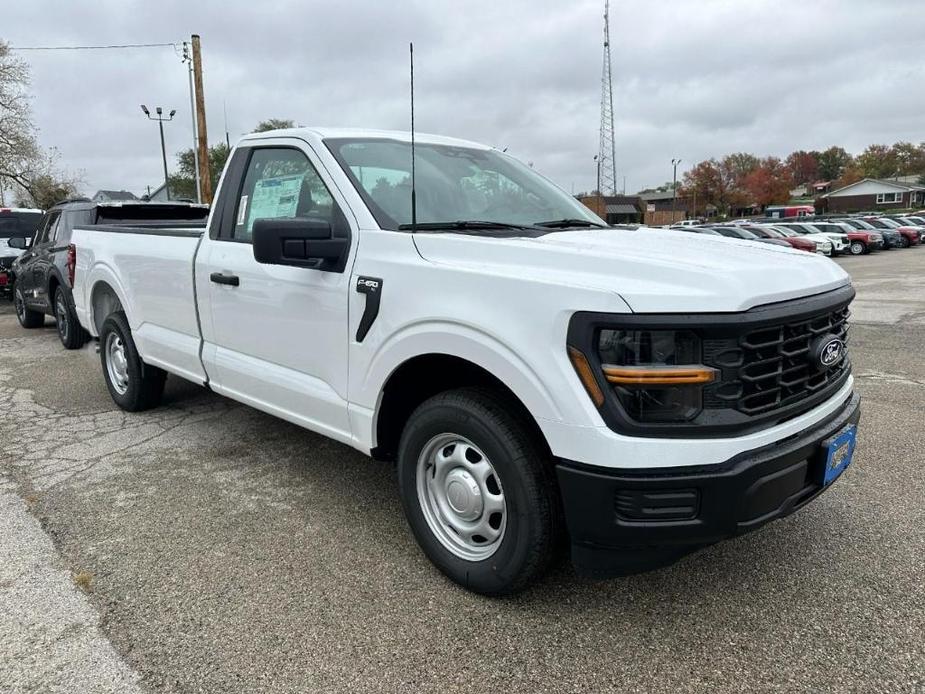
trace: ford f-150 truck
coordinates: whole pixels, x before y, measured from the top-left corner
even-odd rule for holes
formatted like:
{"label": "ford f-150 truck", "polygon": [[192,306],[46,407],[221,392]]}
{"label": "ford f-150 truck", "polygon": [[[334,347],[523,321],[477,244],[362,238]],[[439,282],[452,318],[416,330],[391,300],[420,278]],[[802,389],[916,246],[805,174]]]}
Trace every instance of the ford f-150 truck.
{"label": "ford f-150 truck", "polygon": [[418,135],[414,149],[406,133],[358,130],[297,129],[248,135],[235,147],[221,179],[206,230],[174,226],[80,226],[73,231],[73,288],[78,321],[99,343],[103,376],[114,401],[128,411],[156,406],[168,372],[397,465],[399,492],[411,530],[429,559],[453,580],[483,594],[511,594],[536,580],[566,541],[577,569],[602,577],[652,569],[714,542],[744,533],[800,508],[822,493],[852,460],[860,412],[846,349],[848,306],[855,295],[847,275],[827,258],[776,246],[655,229],[615,230],[535,171],[497,149],[455,139]]}

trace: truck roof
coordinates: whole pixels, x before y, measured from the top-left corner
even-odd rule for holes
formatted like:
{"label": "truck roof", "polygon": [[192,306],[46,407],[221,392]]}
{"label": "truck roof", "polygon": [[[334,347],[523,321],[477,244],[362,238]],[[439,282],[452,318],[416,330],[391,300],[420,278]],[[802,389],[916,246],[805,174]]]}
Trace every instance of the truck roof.
{"label": "truck roof", "polygon": [[[341,138],[386,139],[411,142],[411,131],[383,130],[360,128],[300,127],[285,129],[273,130],[250,134],[243,137],[240,142],[263,139],[273,137],[295,137],[318,142],[327,139]],[[487,150],[493,148],[480,143],[428,133],[421,133],[416,131],[414,135],[417,143],[433,144],[465,147],[469,148]]]}

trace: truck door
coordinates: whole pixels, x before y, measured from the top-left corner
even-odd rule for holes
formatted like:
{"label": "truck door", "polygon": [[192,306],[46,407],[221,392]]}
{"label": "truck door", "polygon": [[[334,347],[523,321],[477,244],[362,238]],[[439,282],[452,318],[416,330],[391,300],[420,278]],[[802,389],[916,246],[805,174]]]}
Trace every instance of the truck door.
{"label": "truck door", "polygon": [[[322,176],[305,148],[279,143],[238,149],[229,165],[207,238],[203,240],[196,262],[196,286],[200,300],[203,341],[203,362],[214,390],[345,442],[351,438],[347,406],[348,310],[351,260],[343,272],[261,264],[255,262],[252,245],[252,230],[255,219],[305,216],[334,221],[335,208],[346,209],[330,180]],[[352,245],[356,247],[356,229],[351,229]]]}

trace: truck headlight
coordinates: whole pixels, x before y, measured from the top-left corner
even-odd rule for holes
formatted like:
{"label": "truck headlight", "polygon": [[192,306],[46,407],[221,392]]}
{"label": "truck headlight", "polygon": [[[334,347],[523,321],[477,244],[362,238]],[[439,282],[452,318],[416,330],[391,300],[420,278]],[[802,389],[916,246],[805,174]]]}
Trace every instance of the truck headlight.
{"label": "truck headlight", "polygon": [[703,406],[702,387],[716,379],[717,370],[701,365],[701,342],[693,332],[685,330],[636,330],[604,329],[599,332],[598,349],[604,378],[629,416],[639,422],[687,422],[699,414]]}

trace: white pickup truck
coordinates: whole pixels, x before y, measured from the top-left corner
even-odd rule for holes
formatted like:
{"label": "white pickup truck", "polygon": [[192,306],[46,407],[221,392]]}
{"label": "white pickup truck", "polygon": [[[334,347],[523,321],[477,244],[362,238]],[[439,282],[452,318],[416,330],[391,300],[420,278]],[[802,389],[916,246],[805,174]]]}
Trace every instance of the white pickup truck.
{"label": "white pickup truck", "polygon": [[497,149],[455,139],[418,135],[414,154],[416,203],[412,212],[412,152],[409,134],[363,130],[297,129],[249,135],[236,146],[223,173],[206,231],[166,226],[78,227],[73,235],[71,278],[79,321],[99,341],[103,375],[116,404],[130,412],[157,406],[168,372],[398,465],[399,491],[411,529],[428,558],[451,579],[481,594],[505,594],[524,588],[541,574],[566,541],[578,570],[602,577],[656,568],[708,544],[749,531],[804,506],[829,486],[851,461],[860,413],[846,350],[848,306],[854,295],[848,276],[829,259],[788,249],[668,230],[611,228],[548,180]]}

